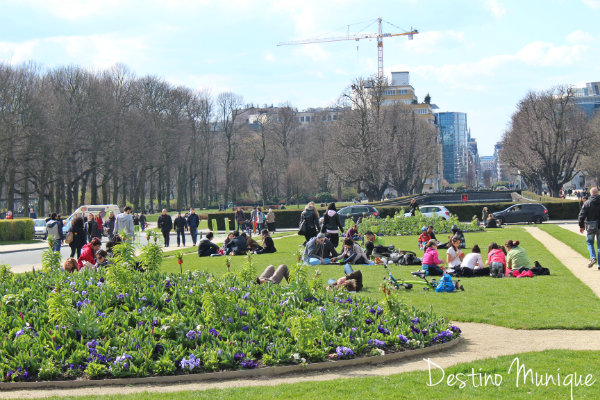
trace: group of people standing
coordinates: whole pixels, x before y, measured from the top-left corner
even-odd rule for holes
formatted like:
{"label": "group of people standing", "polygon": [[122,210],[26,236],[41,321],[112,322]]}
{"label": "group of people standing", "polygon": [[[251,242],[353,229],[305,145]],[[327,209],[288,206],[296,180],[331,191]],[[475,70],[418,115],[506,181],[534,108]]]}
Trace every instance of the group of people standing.
{"label": "group of people standing", "polygon": [[185,232],[189,230],[193,245],[196,246],[198,233],[198,229],[200,222],[199,216],[195,213],[195,209],[191,208],[189,212],[183,217],[180,211],[174,221],[167,213],[167,209],[163,209],[161,214],[158,218],[157,225],[163,236],[165,248],[170,246],[170,234],[173,229],[177,235],[177,244],[178,248],[182,244],[184,247],[186,241],[185,236]]}
{"label": "group of people standing", "polygon": [[237,224],[237,231],[244,231],[248,232],[252,229],[252,233],[262,232],[263,229],[267,229],[271,233],[275,232],[275,214],[271,208],[268,211],[266,215],[259,206],[255,206],[250,213],[249,220],[241,207],[238,207],[235,214],[235,220]]}

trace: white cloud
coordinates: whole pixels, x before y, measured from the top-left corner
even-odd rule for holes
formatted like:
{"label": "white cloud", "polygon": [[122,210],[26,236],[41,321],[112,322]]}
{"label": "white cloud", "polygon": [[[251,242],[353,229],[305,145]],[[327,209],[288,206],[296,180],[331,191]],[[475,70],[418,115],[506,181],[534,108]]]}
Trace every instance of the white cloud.
{"label": "white cloud", "polygon": [[490,9],[494,16],[498,18],[503,17],[506,13],[506,9],[502,3],[498,0],[487,0],[487,5]]}
{"label": "white cloud", "polygon": [[586,32],[580,30],[576,30],[568,35],[566,38],[567,42],[572,43],[589,43],[594,41],[594,36]]}
{"label": "white cloud", "polygon": [[600,9],[600,0],[582,0],[583,3],[587,6],[594,9]]}
{"label": "white cloud", "polygon": [[92,0],[43,0],[39,1],[34,1],[35,6],[46,9],[51,13],[60,18],[70,20],[76,20],[90,16],[107,15],[111,14],[123,4],[117,0],[104,0],[100,1]]}
{"label": "white cloud", "polygon": [[[405,41],[400,42],[401,46],[415,53],[428,54],[432,54],[437,53],[441,50],[447,50],[454,47],[463,47],[467,45],[464,32],[452,30],[445,30],[441,31],[429,31],[418,34],[414,36],[414,40],[407,40],[402,37],[397,37],[392,40]],[[384,39],[384,50],[386,44],[389,40]]]}
{"label": "white cloud", "polygon": [[556,46],[550,43],[536,41],[528,44],[516,53],[516,58],[521,61],[529,65],[540,66],[560,66],[571,65],[581,60],[581,56],[588,48],[588,46],[578,44],[570,46],[565,45],[561,46]]}
{"label": "white cloud", "polygon": [[276,60],[274,54],[270,52],[268,54],[267,52],[264,56],[265,61],[270,62],[274,62]]}

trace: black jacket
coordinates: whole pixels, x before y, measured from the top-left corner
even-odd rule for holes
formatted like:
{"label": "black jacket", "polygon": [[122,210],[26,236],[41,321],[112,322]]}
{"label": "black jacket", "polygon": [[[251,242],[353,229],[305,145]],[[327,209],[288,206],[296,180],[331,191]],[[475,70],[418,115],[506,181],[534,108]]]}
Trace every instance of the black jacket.
{"label": "black jacket", "polygon": [[180,217],[175,218],[174,223],[174,228],[178,231],[184,231],[187,226],[188,226],[187,222],[183,216],[178,216]]}
{"label": "black jacket", "polygon": [[198,228],[200,220],[197,214],[193,213],[188,216],[187,223],[190,230],[193,230]]}
{"label": "black jacket", "polygon": [[328,215],[330,214],[330,210],[329,210],[325,212],[324,217],[323,223],[322,232],[325,232],[329,230],[338,232],[338,229],[342,231],[343,233],[344,227],[341,223],[341,221],[338,213],[336,212],[332,215]]}
{"label": "black jacket", "polygon": [[101,235],[102,236],[97,223],[95,220],[88,220],[85,224],[85,229],[88,236],[88,237],[93,238],[101,238]]}
{"label": "black jacket", "polygon": [[306,232],[310,232],[319,231],[320,227],[318,219],[313,209],[309,208],[304,210],[301,214],[301,224],[303,223],[305,224]]}
{"label": "black jacket", "polygon": [[217,254],[219,249],[219,247],[208,239],[204,238],[199,241],[198,250],[198,256],[201,257],[209,256],[212,254]]}
{"label": "black jacket", "polygon": [[269,236],[268,236],[264,239],[264,243],[263,252],[266,253],[272,253],[276,252],[276,248],[275,248],[273,239]]}
{"label": "black jacket", "polygon": [[173,226],[173,223],[170,215],[166,214],[165,216],[161,215],[158,217],[157,224],[158,228],[163,232],[170,232]]}
{"label": "black jacket", "polygon": [[589,198],[584,204],[581,209],[578,217],[579,227],[585,229],[585,221],[600,221],[600,195],[594,195]]}
{"label": "black jacket", "polygon": [[68,231],[73,233],[73,240],[69,245],[70,247],[75,248],[79,248],[84,247],[82,246],[86,244],[86,234],[84,230],[82,228],[71,225],[71,226]]}
{"label": "black jacket", "polygon": [[104,229],[108,230],[107,231],[107,232],[112,233],[114,230],[115,223],[116,221],[116,217],[112,217],[112,218],[109,217],[104,224]]}

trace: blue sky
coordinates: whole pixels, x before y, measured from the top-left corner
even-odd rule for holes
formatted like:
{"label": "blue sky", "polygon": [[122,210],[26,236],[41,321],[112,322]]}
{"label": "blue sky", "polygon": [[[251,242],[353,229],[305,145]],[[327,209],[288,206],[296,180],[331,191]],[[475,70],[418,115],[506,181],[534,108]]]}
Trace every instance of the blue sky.
{"label": "blue sky", "polygon": [[384,39],[384,68],[388,76],[391,71],[410,71],[411,81],[421,101],[428,92],[441,111],[466,111],[472,136],[478,139],[481,155],[488,155],[505,130],[517,103],[530,90],[547,89],[560,84],[583,86],[585,82],[600,81],[600,0],[479,0],[396,0],[392,1],[326,0],[220,1],[202,0],[90,1],[64,0],[16,1],[0,0],[0,62],[15,64],[33,60],[44,68],[72,64],[95,70],[106,68],[116,63],[124,63],[138,76],[155,75],[178,85],[210,90],[214,94],[229,90],[243,96],[245,103],[277,105],[287,101],[300,109],[334,104],[341,93],[355,78],[368,76],[377,72],[376,40],[367,40],[293,46],[275,46],[279,42],[345,34],[350,24],[350,32],[376,32],[375,18],[380,17],[392,24],[384,24],[384,31],[394,33],[416,28],[421,32],[411,41],[401,37]]}

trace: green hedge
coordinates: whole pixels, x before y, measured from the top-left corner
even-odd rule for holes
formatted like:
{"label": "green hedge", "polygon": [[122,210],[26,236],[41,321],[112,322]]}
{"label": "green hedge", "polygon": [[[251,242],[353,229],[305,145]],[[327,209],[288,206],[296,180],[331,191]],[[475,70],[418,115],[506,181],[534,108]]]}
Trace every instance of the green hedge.
{"label": "green hedge", "polygon": [[[303,208],[298,209],[274,210],[275,216],[275,224],[276,228],[296,228],[299,226],[300,216]],[[209,228],[213,224],[212,220],[216,219],[218,228],[221,231],[225,230],[225,220],[227,217],[230,221],[228,230],[233,230],[235,224],[237,229],[237,225],[235,222],[235,212],[226,213],[220,212],[222,213],[208,213],[208,222]],[[250,213],[245,211],[246,218],[250,218]],[[322,215],[323,211],[319,211],[319,215]]]}
{"label": "green hedge", "polygon": [[32,219],[26,218],[21,219],[7,220],[0,220],[0,241],[11,241],[32,240],[34,236],[34,224]]}

